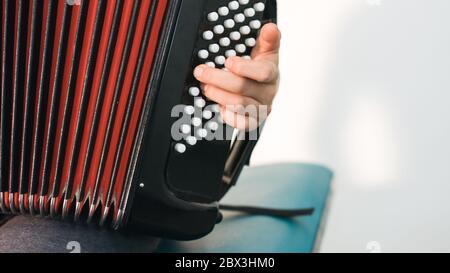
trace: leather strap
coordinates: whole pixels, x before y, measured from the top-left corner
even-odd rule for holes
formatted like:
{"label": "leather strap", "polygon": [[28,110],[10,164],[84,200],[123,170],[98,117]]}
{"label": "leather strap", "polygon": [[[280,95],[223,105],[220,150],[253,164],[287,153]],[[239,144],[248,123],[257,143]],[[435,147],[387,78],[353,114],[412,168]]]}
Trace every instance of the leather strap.
{"label": "leather strap", "polygon": [[258,215],[276,217],[288,218],[292,218],[302,216],[309,216],[313,214],[315,210],[314,208],[296,209],[277,209],[261,207],[245,206],[238,206],[221,204],[219,207],[220,210],[239,212],[252,215]]}

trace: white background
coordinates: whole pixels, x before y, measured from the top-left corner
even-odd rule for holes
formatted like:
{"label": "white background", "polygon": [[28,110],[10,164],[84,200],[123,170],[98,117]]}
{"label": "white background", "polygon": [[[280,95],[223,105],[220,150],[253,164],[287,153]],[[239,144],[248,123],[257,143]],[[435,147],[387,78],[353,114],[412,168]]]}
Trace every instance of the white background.
{"label": "white background", "polygon": [[335,170],[334,193],[322,248],[322,252],[367,252],[367,244],[372,241],[378,242],[383,252],[450,251],[450,0],[279,0],[279,24],[283,34],[281,67],[282,71],[282,84],[273,112],[253,159],[254,164],[282,162],[310,162],[323,164]]}

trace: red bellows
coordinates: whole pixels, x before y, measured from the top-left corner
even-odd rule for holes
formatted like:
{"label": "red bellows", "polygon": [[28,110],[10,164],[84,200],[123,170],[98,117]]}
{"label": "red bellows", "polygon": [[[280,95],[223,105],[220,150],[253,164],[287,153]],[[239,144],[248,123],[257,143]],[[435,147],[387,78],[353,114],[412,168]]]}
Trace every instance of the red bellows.
{"label": "red bellows", "polygon": [[0,81],[1,85],[0,138],[0,211],[6,213],[26,213],[65,218],[72,217],[84,217],[88,220],[98,219],[100,223],[118,219],[120,205],[128,195],[126,185],[130,168],[129,164],[135,142],[136,133],[140,124],[144,98],[149,87],[159,37],[169,0],[88,0],[74,1],[52,0],[1,0],[1,66]]}

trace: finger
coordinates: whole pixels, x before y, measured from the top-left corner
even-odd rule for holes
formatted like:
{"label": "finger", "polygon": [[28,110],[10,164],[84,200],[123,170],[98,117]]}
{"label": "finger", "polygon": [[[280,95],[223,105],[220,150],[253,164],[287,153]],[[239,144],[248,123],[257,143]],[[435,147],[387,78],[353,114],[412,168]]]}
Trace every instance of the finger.
{"label": "finger", "polygon": [[194,75],[196,79],[205,84],[209,85],[213,85],[221,89],[226,90],[230,92],[251,96],[257,94],[252,94],[258,88],[255,88],[255,83],[245,78],[239,76],[227,71],[222,70],[209,67],[205,65],[199,65],[194,71]]}
{"label": "finger", "polygon": [[204,86],[204,92],[206,97],[211,100],[217,103],[223,107],[226,107],[228,111],[236,113],[245,116],[251,117],[257,119],[261,119],[265,120],[270,113],[271,107],[267,105],[263,105],[259,102],[249,97],[234,94],[218,88],[213,86]]}
{"label": "finger", "polygon": [[261,103],[252,98],[230,92],[227,91],[212,85],[204,85],[204,94],[208,99],[217,103],[220,105],[227,106],[230,111],[243,113],[245,111],[244,107],[253,106],[257,107]]}
{"label": "finger", "polygon": [[271,85],[265,84],[254,85],[252,89],[248,89],[243,92],[232,92],[219,87],[214,85],[201,83],[201,89],[205,93],[206,88],[210,88],[208,94],[213,95],[215,91],[224,91],[224,92],[237,95],[243,97],[248,97],[252,102],[256,102],[260,105],[265,105],[269,106],[272,105],[274,98],[278,90]]}
{"label": "finger", "polygon": [[226,107],[221,107],[221,116],[223,121],[230,126],[236,129],[244,131],[250,131],[255,130],[259,127],[259,123],[257,118],[241,115],[232,111],[231,111]]}
{"label": "finger", "polygon": [[251,79],[261,83],[271,83],[277,80],[279,76],[278,66],[274,63],[269,61],[261,60],[247,60],[243,58],[237,57],[232,57],[227,60],[225,65],[228,70],[237,75]]}
{"label": "finger", "polygon": [[268,23],[262,28],[256,45],[252,52],[252,57],[256,59],[260,58],[262,56],[270,54],[275,54],[275,61],[278,61],[278,57],[277,55],[279,51],[281,39],[281,33],[276,25],[272,23]]}

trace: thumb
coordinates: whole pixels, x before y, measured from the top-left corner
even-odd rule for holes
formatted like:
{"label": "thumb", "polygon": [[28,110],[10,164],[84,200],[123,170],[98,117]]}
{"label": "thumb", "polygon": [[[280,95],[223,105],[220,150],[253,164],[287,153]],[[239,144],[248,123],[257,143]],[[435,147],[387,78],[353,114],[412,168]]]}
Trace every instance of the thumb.
{"label": "thumb", "polygon": [[252,58],[257,59],[269,55],[275,55],[276,59],[275,61],[278,61],[278,54],[280,46],[281,34],[277,26],[272,23],[268,23],[262,28],[256,45],[252,52]]}

